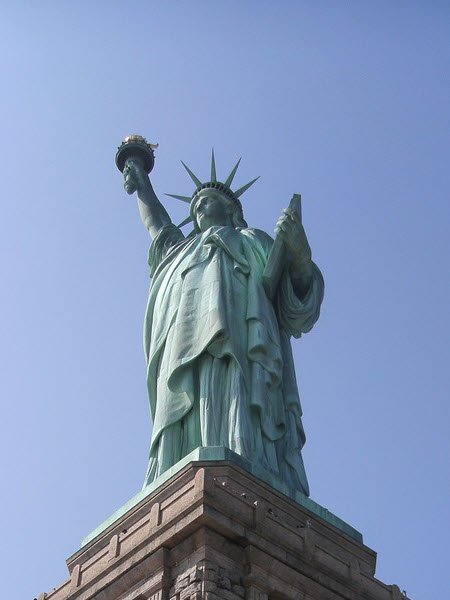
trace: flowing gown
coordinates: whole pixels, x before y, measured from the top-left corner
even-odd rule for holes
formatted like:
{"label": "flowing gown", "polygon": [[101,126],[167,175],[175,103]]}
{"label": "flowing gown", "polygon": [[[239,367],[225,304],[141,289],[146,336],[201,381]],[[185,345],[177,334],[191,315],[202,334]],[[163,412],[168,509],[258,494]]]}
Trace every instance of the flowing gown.
{"label": "flowing gown", "polygon": [[147,381],[153,427],[148,466],[144,487],[198,446],[225,446],[270,472],[291,487],[309,495],[309,490],[301,453],[305,438],[289,336],[299,337],[311,329],[318,317],[323,296],[323,278],[315,264],[310,288],[302,300],[296,296],[287,269],[283,274],[273,303],[268,300],[262,285],[262,276],[273,241],[265,232],[248,228],[236,229],[230,226],[215,226],[187,239],[176,226],[170,224],[161,229],[150,247],[149,262],[152,277],[144,327],[144,346],[147,362]]}

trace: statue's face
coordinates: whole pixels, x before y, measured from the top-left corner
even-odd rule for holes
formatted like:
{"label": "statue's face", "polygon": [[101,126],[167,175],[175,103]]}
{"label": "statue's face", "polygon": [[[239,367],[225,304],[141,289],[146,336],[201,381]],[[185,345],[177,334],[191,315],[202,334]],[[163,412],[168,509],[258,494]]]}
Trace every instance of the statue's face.
{"label": "statue's face", "polygon": [[194,212],[198,226],[201,231],[205,231],[212,226],[217,225],[232,225],[232,217],[230,209],[230,204],[228,198],[223,194],[216,190],[207,189],[202,191],[198,194],[194,208]]}

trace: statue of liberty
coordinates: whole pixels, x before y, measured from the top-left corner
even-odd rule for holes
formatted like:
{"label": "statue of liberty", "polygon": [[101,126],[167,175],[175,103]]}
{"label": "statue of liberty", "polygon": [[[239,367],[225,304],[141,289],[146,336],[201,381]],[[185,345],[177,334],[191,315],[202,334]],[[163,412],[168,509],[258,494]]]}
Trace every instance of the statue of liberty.
{"label": "statue of liberty", "polygon": [[[311,259],[311,251],[298,213],[292,208],[285,209],[276,226],[277,241],[281,240],[285,248],[273,297],[264,290],[263,276],[274,241],[263,231],[249,227],[244,219],[240,197],[257,179],[234,191],[230,189],[240,160],[223,183],[218,180],[213,152],[209,182],[203,182],[183,163],[195,186],[192,196],[170,195],[189,204],[189,216],[180,226],[176,226],[154,192],[148,175],[152,167],[153,148],[141,136],[130,136],[119,149],[116,161],[125,178],[124,187],[128,194],[137,193],[140,216],[152,239],[148,258],[151,282],[144,326],[144,345],[147,364],[147,382],[153,426],[148,465],[144,487],[197,447],[219,446],[228,448],[277,477],[290,487],[310,495],[301,452],[305,439],[301,418],[301,410],[289,337],[310,331],[319,316],[324,284],[320,271]],[[192,221],[194,230],[185,237],[180,227]]]}

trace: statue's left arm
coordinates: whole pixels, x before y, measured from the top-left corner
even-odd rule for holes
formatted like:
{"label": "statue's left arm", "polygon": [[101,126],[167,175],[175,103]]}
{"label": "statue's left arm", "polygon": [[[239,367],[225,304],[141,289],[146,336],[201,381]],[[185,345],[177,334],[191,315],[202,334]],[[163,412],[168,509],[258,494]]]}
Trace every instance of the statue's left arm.
{"label": "statue's left arm", "polygon": [[288,208],[283,210],[283,213],[276,225],[275,232],[283,241],[288,251],[288,255],[286,259],[288,262],[288,267],[292,282],[295,291],[300,300],[305,297],[311,287],[313,271],[313,264],[311,258],[311,249],[305,232],[297,211]]}
{"label": "statue's left arm", "polygon": [[279,287],[275,300],[275,304],[281,328],[290,335],[297,337],[310,330],[320,315],[320,308],[323,297],[324,287],[323,279],[320,271],[311,258],[311,249],[298,214],[295,210],[285,209],[277,224],[275,232],[283,241],[287,250],[284,272],[280,280]]}

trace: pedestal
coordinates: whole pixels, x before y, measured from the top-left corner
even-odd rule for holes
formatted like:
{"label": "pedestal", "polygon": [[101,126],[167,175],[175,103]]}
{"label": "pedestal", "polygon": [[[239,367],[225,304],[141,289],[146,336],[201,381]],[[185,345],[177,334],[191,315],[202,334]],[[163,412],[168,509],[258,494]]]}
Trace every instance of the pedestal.
{"label": "pedestal", "polygon": [[397,586],[384,584],[374,577],[376,554],[362,543],[360,534],[326,511],[320,516],[318,505],[304,497],[303,503],[282,493],[230,460],[208,461],[197,460],[189,462],[160,485],[141,493],[86,539],[80,550],[67,560],[70,578],[48,594],[40,594],[39,600],[286,600],[406,600]]}

